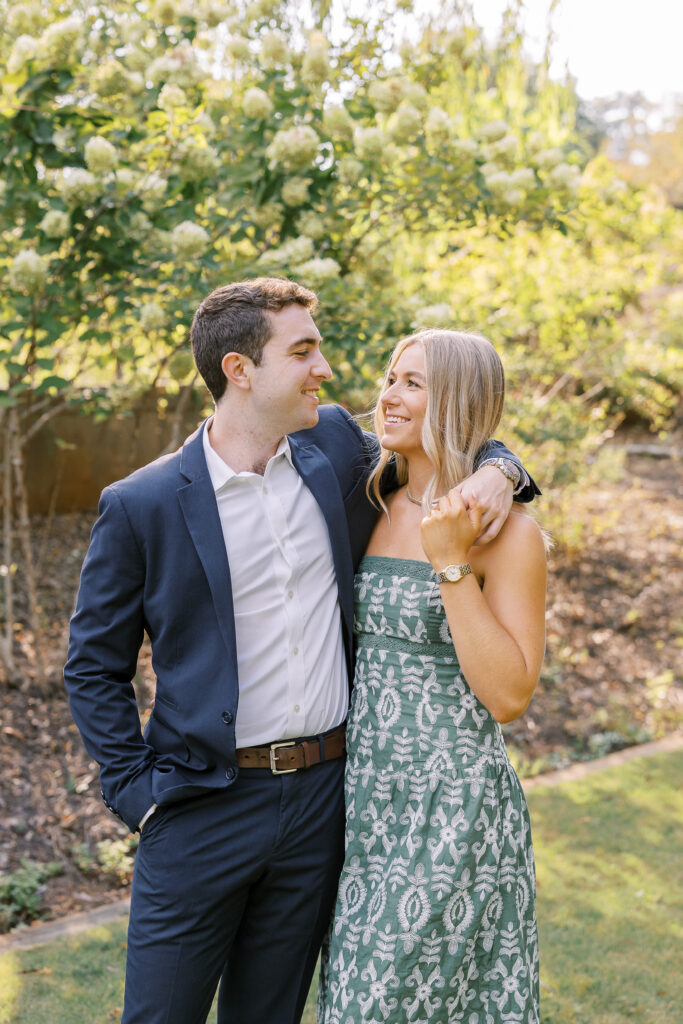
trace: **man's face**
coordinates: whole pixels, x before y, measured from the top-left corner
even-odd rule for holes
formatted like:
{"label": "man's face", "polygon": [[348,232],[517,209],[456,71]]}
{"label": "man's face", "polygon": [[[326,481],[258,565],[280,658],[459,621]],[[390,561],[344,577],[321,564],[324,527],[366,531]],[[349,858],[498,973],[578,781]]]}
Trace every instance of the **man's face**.
{"label": "man's face", "polygon": [[279,311],[265,313],[272,325],[271,337],[264,347],[261,365],[251,367],[251,384],[252,398],[259,420],[266,428],[279,436],[315,426],[318,421],[318,391],[323,381],[331,378],[332,372],[320,349],[321,336],[309,312],[301,306],[293,304]]}

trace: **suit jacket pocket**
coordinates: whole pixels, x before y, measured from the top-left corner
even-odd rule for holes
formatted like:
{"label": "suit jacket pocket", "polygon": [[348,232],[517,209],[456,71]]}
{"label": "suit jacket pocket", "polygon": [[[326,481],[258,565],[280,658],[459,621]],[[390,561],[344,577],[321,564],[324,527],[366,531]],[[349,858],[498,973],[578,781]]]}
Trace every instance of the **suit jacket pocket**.
{"label": "suit jacket pocket", "polygon": [[160,755],[171,755],[186,763],[191,760],[192,755],[183,738],[173,727],[163,714],[159,713],[159,702],[164,703],[171,709],[171,704],[161,698],[157,697],[149,719],[144,732],[144,737],[147,743]]}

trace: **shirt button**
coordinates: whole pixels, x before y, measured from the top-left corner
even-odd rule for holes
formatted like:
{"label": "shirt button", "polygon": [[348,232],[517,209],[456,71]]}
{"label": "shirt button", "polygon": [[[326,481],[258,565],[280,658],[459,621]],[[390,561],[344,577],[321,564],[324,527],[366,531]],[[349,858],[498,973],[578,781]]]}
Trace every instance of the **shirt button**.
{"label": "shirt button", "polygon": [[298,655],[299,651],[299,649],[300,648],[296,647],[294,648],[292,653],[295,655]]}
{"label": "shirt button", "polygon": [[228,711],[224,711],[221,716],[222,720],[226,725],[230,725],[233,720],[232,714]]}
{"label": "shirt button", "polygon": [[267,486],[263,486],[263,492],[264,494],[268,494],[268,488]]}
{"label": "shirt button", "polygon": [[294,704],[294,709],[295,713],[299,713],[300,709],[300,705],[296,704],[295,706]]}
{"label": "shirt button", "polygon": [[291,599],[293,598],[294,594],[292,590],[291,590],[289,591],[288,592],[288,598]]}
{"label": "shirt button", "polygon": [[225,771],[225,776],[228,781],[232,781],[235,777],[235,772],[234,768],[230,767]]}

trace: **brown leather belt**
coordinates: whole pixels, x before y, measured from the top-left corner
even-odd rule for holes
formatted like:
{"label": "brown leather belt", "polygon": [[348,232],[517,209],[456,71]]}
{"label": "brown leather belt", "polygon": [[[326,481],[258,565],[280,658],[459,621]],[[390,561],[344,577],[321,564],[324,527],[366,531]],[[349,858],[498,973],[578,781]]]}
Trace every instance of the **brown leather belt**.
{"label": "brown leather belt", "polygon": [[268,768],[275,775],[290,773],[308,768],[325,761],[339,758],[345,753],[345,723],[330,731],[310,739],[301,740],[279,741],[266,746],[257,746],[238,749],[236,753],[238,765],[243,768]]}

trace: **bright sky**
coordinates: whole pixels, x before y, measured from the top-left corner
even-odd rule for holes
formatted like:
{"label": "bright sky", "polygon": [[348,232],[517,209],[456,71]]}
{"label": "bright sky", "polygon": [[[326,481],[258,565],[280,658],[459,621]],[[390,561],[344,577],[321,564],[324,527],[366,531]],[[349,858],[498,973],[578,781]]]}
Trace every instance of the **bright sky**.
{"label": "bright sky", "polygon": [[[619,91],[643,91],[651,101],[661,103],[676,93],[683,95],[683,61],[680,56],[683,37],[683,4],[676,0],[561,0],[552,20],[555,35],[553,71],[559,76],[567,65],[577,81],[577,90],[583,98],[611,95]],[[541,56],[550,0],[524,0],[524,21],[529,52],[535,57]],[[476,20],[492,37],[500,27],[502,15],[507,6],[506,0],[471,0]]]}

